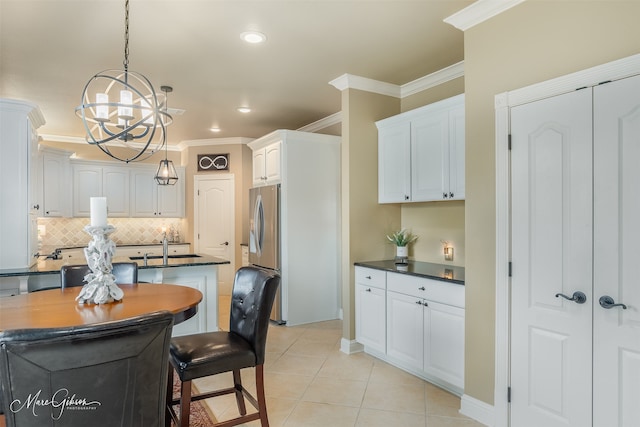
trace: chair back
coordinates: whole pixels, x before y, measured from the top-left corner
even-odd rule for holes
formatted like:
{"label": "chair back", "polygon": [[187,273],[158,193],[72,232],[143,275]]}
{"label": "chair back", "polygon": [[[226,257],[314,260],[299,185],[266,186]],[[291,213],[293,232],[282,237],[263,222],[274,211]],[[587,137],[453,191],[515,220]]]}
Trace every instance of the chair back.
{"label": "chair back", "polygon": [[[84,286],[84,277],[91,272],[89,266],[85,264],[86,265],[68,265],[62,266],[60,271],[61,277],[61,288]],[[138,265],[134,262],[124,262],[120,263],[112,263],[112,273],[115,277],[115,284],[130,284],[138,282]]]}
{"label": "chair back", "polygon": [[174,316],[169,312],[163,311],[122,320],[75,327],[44,329],[8,330],[0,333],[0,386],[7,426],[32,427],[40,426],[101,427],[126,426],[164,426],[166,401],[165,397],[168,374],[168,353]]}
{"label": "chair back", "polygon": [[267,334],[271,312],[277,289],[280,283],[280,276],[273,271],[251,266],[240,268],[236,273],[232,292],[230,314],[230,332],[240,335],[251,344],[256,355],[256,364],[259,365],[264,363]]}

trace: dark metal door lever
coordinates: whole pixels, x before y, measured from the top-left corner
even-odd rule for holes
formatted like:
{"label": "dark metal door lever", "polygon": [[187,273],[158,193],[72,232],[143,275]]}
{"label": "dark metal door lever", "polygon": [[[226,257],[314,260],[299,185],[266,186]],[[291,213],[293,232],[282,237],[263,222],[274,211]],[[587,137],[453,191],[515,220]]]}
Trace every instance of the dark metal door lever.
{"label": "dark metal door lever", "polygon": [[607,295],[603,295],[605,296],[600,297],[599,302],[600,306],[606,309],[610,309],[616,307],[621,307],[626,310],[627,308],[628,307],[624,304],[620,303],[615,303],[614,299]]}
{"label": "dark metal door lever", "polygon": [[557,293],[554,297],[562,297],[570,301],[574,301],[578,304],[582,304],[586,302],[587,298],[585,294],[581,291],[577,291],[573,293],[572,297],[570,297],[566,295],[561,293]]}

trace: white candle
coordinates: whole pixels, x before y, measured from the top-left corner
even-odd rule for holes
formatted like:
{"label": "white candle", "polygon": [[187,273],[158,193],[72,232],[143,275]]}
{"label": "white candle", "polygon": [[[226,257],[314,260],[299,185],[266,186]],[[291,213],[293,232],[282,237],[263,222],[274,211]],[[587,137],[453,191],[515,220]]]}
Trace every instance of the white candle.
{"label": "white candle", "polygon": [[95,227],[98,226],[107,226],[107,204],[106,197],[90,197],[90,208],[91,226]]}

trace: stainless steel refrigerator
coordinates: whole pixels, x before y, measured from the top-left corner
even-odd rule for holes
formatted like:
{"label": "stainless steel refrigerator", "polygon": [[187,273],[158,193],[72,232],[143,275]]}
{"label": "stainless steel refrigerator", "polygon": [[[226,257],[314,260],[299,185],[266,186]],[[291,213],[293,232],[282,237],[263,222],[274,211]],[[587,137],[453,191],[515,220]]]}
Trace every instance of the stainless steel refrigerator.
{"label": "stainless steel refrigerator", "polygon": [[[273,270],[281,274],[280,227],[280,184],[250,189],[250,205],[249,250],[249,264]],[[277,292],[271,315],[271,319],[279,324],[283,324],[282,307],[282,285]]]}

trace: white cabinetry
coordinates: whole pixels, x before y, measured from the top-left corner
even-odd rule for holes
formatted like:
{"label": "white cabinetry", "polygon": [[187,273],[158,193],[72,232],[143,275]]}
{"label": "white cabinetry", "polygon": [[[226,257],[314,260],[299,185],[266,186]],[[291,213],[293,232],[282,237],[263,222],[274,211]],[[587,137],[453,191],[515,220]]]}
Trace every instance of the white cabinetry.
{"label": "white cabinetry", "polygon": [[282,160],[281,156],[282,150],[282,141],[270,141],[262,142],[258,141],[256,144],[250,145],[253,151],[253,186],[269,185],[281,182],[281,166]]}
{"label": "white cabinetry", "polygon": [[184,210],[185,203],[184,199],[185,175],[183,167],[176,167],[179,179],[175,185],[168,185],[164,186],[158,185],[154,178],[156,171],[156,167],[146,167],[142,166],[131,170],[131,217],[154,217],[158,216],[169,217],[183,217],[185,213]]}
{"label": "white cabinetry", "polygon": [[90,217],[90,197],[107,197],[108,217],[128,217],[130,213],[129,204],[129,167],[121,166],[112,166],[107,163],[89,162],[73,162],[72,163],[73,179],[73,217]]}
{"label": "white cabinetry", "polygon": [[355,272],[355,310],[356,340],[360,343],[367,347],[367,351],[372,353],[377,352],[384,354],[386,345],[386,275],[384,271],[360,267],[356,267]]}
{"label": "white cabinetry", "polygon": [[378,176],[379,203],[415,202],[464,199],[464,152],[465,148],[464,119],[464,94],[463,94],[376,122],[379,131],[378,152],[379,159]]}
{"label": "white cabinetry", "polygon": [[2,187],[0,194],[0,265],[2,269],[21,268],[30,267],[36,260],[33,255],[37,252],[37,219],[42,202],[37,199],[38,193],[37,189],[38,173],[37,152],[38,137],[36,131],[45,121],[38,107],[27,102],[5,99],[0,99],[0,180]]}
{"label": "white cabinetry", "polygon": [[60,150],[44,146],[39,147],[41,167],[41,174],[39,187],[42,191],[42,206],[40,210],[40,216],[49,217],[66,217],[71,216],[71,190],[70,157],[73,153],[69,151]]}
{"label": "white cabinetry", "polygon": [[464,319],[465,293],[464,286],[407,274],[396,273],[356,266],[355,270],[356,308],[356,340],[365,346],[365,351],[390,363],[455,393],[461,394],[464,386]]}

